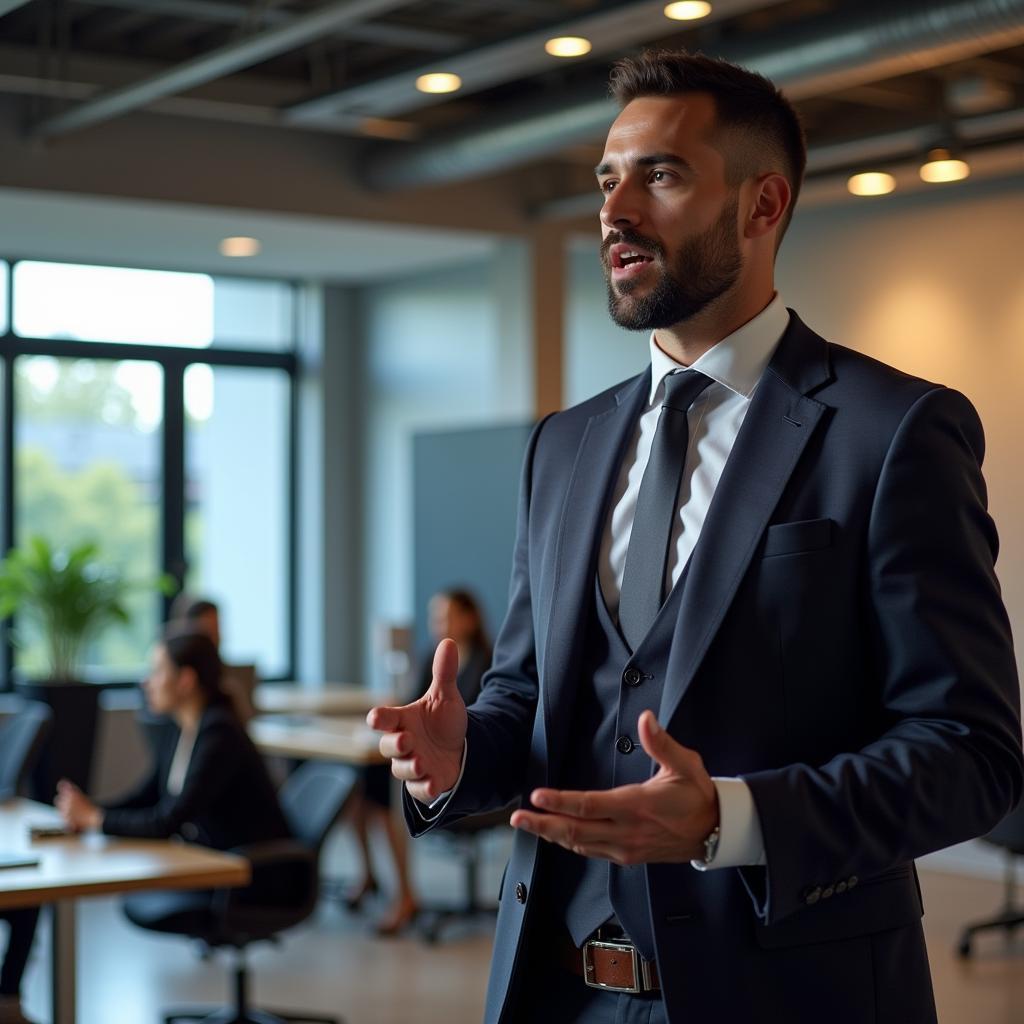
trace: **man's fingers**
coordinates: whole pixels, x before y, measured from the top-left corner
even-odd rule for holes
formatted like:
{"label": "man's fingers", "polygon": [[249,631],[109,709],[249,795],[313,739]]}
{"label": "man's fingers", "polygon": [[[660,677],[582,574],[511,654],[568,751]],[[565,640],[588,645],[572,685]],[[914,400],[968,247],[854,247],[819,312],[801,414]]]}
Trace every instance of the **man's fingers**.
{"label": "man's fingers", "polygon": [[459,696],[457,685],[457,679],[459,664],[458,647],[454,640],[447,638],[440,641],[434,655],[432,670],[432,680],[431,689],[438,691],[441,697],[450,699]]}
{"label": "man's fingers", "polygon": [[411,733],[404,731],[398,732],[387,732],[382,735],[379,742],[379,749],[382,756],[389,759],[406,756],[412,751],[413,739]]}
{"label": "man's fingers", "polygon": [[375,707],[369,711],[366,717],[366,723],[373,730],[384,732],[393,732],[402,729],[405,707]]}
{"label": "man's fingers", "polygon": [[394,758],[391,762],[391,770],[394,777],[406,782],[411,782],[425,780],[425,775],[420,758],[412,757],[410,758]]}
{"label": "man's fingers", "polygon": [[581,853],[596,846],[613,845],[620,836],[621,830],[617,823],[609,820],[583,820],[564,815],[517,810],[510,818],[510,823],[513,827],[523,829],[551,842],[557,843],[572,851]]}
{"label": "man's fingers", "polygon": [[613,790],[597,791],[571,791],[542,788],[533,791],[530,799],[535,806],[552,813],[566,815],[579,819],[596,820],[624,820],[631,817],[632,810],[631,799],[632,787],[619,787]]}

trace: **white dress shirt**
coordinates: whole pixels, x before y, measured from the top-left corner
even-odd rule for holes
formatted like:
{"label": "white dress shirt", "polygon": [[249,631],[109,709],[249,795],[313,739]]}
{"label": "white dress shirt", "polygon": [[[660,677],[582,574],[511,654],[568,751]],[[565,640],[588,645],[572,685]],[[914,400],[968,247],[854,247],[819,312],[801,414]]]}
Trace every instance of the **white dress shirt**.
{"label": "white dress shirt", "polygon": [[[698,358],[691,366],[715,381],[700,394],[688,411],[689,444],[678,496],[679,511],[674,520],[665,582],[666,591],[677,582],[696,544],[715,491],[746,414],[754,390],[789,322],[789,313],[777,293],[763,311]],[[622,464],[600,548],[598,571],[603,596],[611,615],[616,619],[626,556],[642,477],[648,461],[661,410],[665,376],[685,369],[660,348],[653,333],[650,339],[652,374],[649,399]],[[714,777],[720,812],[720,839],[711,869],[765,863],[761,827],[749,788],[742,779]],[[467,759],[464,746],[462,765],[456,786],[426,806],[416,805],[425,821],[438,817],[460,784]]]}
{"label": "white dress shirt", "polygon": [[[700,356],[691,366],[715,381],[696,398],[688,413],[689,442],[678,497],[678,512],[674,519],[666,568],[665,593],[677,582],[695,546],[716,489],[749,406],[754,391],[789,321],[789,314],[777,293],[766,309]],[[652,374],[649,398],[623,462],[601,544],[598,567],[600,586],[609,611],[616,620],[626,557],[640,488],[661,414],[665,377],[685,369],[660,348],[653,333],[650,340]],[[720,809],[720,840],[711,868],[765,863],[760,825],[748,786],[740,779],[714,778]]]}

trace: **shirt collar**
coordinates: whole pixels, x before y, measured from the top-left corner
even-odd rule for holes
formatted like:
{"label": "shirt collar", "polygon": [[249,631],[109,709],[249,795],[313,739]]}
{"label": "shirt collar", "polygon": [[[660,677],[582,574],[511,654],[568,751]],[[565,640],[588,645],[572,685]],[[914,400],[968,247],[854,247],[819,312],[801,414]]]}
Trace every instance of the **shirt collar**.
{"label": "shirt collar", "polygon": [[[768,306],[745,324],[713,346],[692,364],[693,369],[698,370],[741,397],[749,399],[789,322],[789,312],[777,292]],[[652,405],[665,376],[678,370],[687,369],[662,350],[657,344],[653,331],[650,338],[652,370],[650,401]]]}

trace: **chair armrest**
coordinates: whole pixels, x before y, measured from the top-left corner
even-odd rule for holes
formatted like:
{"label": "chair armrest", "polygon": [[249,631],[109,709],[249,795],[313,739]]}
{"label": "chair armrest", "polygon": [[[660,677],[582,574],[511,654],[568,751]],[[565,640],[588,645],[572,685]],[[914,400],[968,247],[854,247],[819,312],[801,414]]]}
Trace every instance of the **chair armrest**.
{"label": "chair armrest", "polygon": [[267,914],[277,920],[284,908],[289,908],[293,914],[307,916],[315,905],[319,886],[317,853],[295,840],[279,839],[233,847],[229,852],[246,858],[252,866],[252,882],[246,887],[218,890],[214,897],[214,911],[225,921],[240,924],[244,921],[257,922]]}

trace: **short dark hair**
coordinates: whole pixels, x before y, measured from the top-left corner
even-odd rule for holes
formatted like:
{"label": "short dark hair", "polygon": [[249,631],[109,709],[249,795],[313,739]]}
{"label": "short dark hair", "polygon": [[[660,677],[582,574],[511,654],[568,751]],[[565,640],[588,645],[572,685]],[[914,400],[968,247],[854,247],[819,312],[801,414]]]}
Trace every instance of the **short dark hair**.
{"label": "short dark hair", "polygon": [[791,220],[806,169],[806,141],[800,118],[790,102],[768,78],[732,63],[700,53],[655,49],[615,62],[610,77],[610,92],[623,107],[638,97],[677,95],[700,92],[710,94],[715,102],[718,128],[735,131],[743,141],[734,151],[726,154],[727,183],[734,187],[746,179],[770,169],[781,170],[790,185],[792,196],[778,235],[779,243]]}

